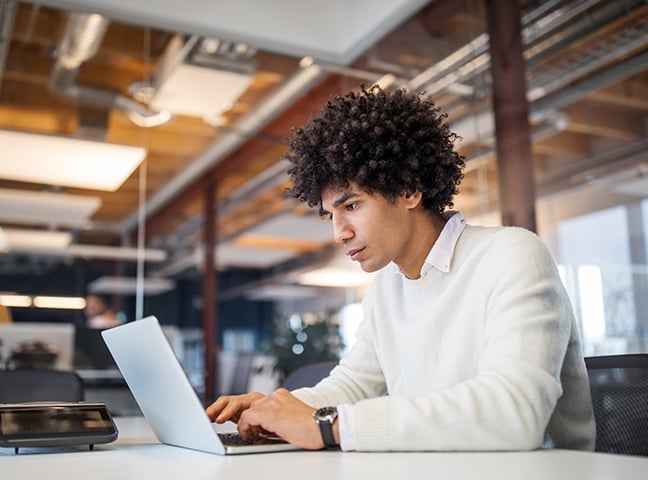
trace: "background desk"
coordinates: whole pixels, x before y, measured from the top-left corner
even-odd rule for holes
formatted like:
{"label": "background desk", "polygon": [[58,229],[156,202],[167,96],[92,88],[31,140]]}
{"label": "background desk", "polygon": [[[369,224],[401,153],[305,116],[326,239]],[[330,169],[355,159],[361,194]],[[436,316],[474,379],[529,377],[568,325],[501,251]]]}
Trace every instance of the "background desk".
{"label": "background desk", "polygon": [[285,480],[380,479],[411,479],[550,480],[646,480],[648,476],[648,458],[556,450],[525,452],[465,453],[345,453],[337,451],[299,451],[233,456],[219,456],[158,444],[143,418],[117,418],[120,437],[116,443],[96,446],[93,452],[85,448],[50,451],[30,449],[15,455],[12,449],[0,449],[0,479],[5,480],[43,479],[52,480],[130,480],[167,479],[200,480],[274,478]]}

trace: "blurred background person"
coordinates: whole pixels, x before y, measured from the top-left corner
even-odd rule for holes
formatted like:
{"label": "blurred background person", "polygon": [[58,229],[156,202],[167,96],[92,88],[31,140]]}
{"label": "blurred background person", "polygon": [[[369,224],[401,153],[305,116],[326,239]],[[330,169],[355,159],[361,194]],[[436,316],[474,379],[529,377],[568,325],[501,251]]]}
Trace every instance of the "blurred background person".
{"label": "blurred background person", "polygon": [[90,328],[96,328],[101,329],[110,328],[121,324],[122,322],[118,316],[110,308],[108,300],[101,296],[96,294],[91,294],[86,297],[86,302],[85,313],[87,318],[86,325]]}

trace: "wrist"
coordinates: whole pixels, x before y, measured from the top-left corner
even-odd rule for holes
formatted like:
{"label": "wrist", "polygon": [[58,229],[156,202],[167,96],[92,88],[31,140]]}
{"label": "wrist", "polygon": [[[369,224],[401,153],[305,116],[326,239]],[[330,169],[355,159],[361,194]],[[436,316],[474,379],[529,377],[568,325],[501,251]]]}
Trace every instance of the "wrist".
{"label": "wrist", "polygon": [[329,406],[318,409],[313,413],[313,417],[320,430],[322,441],[324,448],[331,448],[339,446],[339,430],[337,420],[338,415],[337,412],[337,408]]}

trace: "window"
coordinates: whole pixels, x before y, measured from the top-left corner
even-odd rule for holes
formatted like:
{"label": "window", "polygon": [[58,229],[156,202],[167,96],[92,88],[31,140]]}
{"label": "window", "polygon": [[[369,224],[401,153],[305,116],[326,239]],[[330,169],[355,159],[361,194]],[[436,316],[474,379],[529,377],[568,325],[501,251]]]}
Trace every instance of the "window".
{"label": "window", "polygon": [[[632,211],[634,207],[621,205],[560,221],[556,227],[556,254],[563,279],[579,322],[586,355],[594,355],[646,351],[645,325],[645,309],[639,301],[646,282],[645,254],[648,243],[643,236],[640,242],[633,241],[632,233],[638,230]],[[648,210],[645,200],[641,205],[643,221],[639,217],[639,223],[647,224]]]}

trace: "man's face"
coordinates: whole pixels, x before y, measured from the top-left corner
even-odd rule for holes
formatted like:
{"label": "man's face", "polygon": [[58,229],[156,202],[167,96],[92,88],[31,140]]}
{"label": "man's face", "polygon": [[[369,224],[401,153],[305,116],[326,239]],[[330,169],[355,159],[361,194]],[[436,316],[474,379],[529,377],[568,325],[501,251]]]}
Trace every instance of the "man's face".
{"label": "man's face", "polygon": [[373,272],[382,268],[392,261],[400,266],[407,258],[411,239],[410,233],[413,227],[414,217],[411,212],[419,202],[409,197],[402,196],[391,202],[379,194],[370,194],[351,182],[346,188],[332,187],[324,190],[322,196],[322,216],[331,220],[335,242],[344,245],[345,252],[351,260],[359,262],[364,271]]}
{"label": "man's face", "polygon": [[86,303],[85,312],[87,316],[91,318],[100,314],[105,311],[105,307],[100,299],[93,295],[91,295],[86,298]]}

